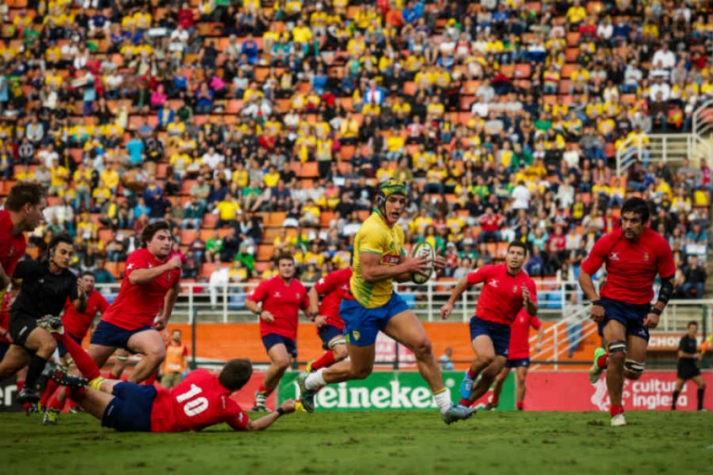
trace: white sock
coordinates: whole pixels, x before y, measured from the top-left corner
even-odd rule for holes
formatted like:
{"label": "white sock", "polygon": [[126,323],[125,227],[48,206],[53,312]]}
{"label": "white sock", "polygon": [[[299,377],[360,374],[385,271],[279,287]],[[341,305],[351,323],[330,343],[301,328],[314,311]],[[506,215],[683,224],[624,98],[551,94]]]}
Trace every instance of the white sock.
{"label": "white sock", "polygon": [[314,390],[327,384],[323,378],[322,374],[325,368],[322,368],[311,374],[306,378],[305,384],[307,389]]}
{"label": "white sock", "polygon": [[444,388],[442,391],[433,395],[436,403],[440,409],[440,412],[443,414],[448,411],[452,404],[450,391],[448,388]]}

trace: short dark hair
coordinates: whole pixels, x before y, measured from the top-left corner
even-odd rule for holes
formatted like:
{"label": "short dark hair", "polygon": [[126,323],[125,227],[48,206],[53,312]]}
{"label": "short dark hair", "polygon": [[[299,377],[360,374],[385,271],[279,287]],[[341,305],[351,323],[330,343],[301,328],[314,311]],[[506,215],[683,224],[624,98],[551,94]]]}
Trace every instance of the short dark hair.
{"label": "short dark hair", "polygon": [[46,196],[46,190],[41,184],[29,182],[18,182],[12,188],[5,202],[5,208],[9,210],[9,211],[18,212],[27,204],[35,206],[39,204],[42,199]]}
{"label": "short dark hair", "polygon": [[142,247],[146,247],[148,243],[152,240],[154,236],[158,231],[165,230],[170,232],[169,224],[165,221],[157,221],[146,226],[143,230],[141,234]]}
{"label": "short dark hair", "polygon": [[621,217],[626,213],[633,213],[641,216],[640,217],[645,225],[648,221],[650,216],[650,209],[646,201],[641,198],[633,197],[625,201],[620,211]]}
{"label": "short dark hair", "polygon": [[61,243],[65,243],[73,247],[73,241],[69,234],[63,232],[54,236],[50,241],[47,249],[49,254]]}
{"label": "short dark hair", "polygon": [[96,279],[96,275],[91,271],[84,271],[86,272],[81,273],[80,277],[90,276],[91,277],[95,279]]}
{"label": "short dark hair", "polygon": [[218,378],[221,385],[231,391],[236,391],[242,388],[250,379],[253,371],[251,362],[247,359],[233,359],[228,361],[221,371]]}
{"label": "short dark hair", "polygon": [[690,327],[692,325],[698,326],[698,322],[693,320],[688,322],[687,327]]}
{"label": "short dark hair", "polygon": [[289,260],[294,264],[295,261],[293,256],[291,254],[287,253],[282,253],[277,257],[276,262],[279,266],[279,262],[283,260]]}
{"label": "short dark hair", "polygon": [[507,249],[508,253],[510,249],[514,247],[518,247],[523,249],[524,254],[527,255],[528,251],[528,247],[527,246],[524,242],[518,241],[511,241],[508,245]]}

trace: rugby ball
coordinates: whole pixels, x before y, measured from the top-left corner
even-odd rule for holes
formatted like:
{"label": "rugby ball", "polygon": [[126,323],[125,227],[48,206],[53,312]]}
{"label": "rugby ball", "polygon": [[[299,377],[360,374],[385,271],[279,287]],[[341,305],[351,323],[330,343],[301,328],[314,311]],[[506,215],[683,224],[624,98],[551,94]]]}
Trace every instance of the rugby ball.
{"label": "rugby ball", "polygon": [[[425,256],[429,258],[432,264],[435,257],[435,252],[432,246],[427,242],[420,242],[413,247],[412,253],[412,257],[421,257]],[[419,284],[423,284],[429,280],[433,272],[433,267],[428,271],[426,275],[418,273],[412,273],[412,279],[414,283]]]}

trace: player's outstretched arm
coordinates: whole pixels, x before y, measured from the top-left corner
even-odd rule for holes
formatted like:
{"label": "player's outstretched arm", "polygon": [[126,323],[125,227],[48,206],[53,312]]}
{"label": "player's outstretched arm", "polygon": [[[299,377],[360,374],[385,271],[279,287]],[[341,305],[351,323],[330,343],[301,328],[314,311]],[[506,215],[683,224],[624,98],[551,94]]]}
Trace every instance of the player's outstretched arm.
{"label": "player's outstretched arm", "polygon": [[458,282],[452,292],[450,297],[447,302],[441,309],[441,319],[447,319],[450,315],[452,311],[455,304],[461,296],[470,286],[470,284],[467,276]]}
{"label": "player's outstretched arm", "polygon": [[289,399],[280,405],[280,407],[275,411],[265,416],[253,421],[249,422],[246,428],[249,431],[261,431],[266,429],[274,423],[283,415],[293,413],[295,410],[295,400]]}
{"label": "player's outstretched arm", "polygon": [[644,320],[643,325],[651,329],[656,328],[659,322],[659,319],[668,302],[673,294],[674,289],[673,284],[673,275],[666,277],[662,277],[659,292],[658,300]]}
{"label": "player's outstretched arm", "polygon": [[138,269],[134,270],[130,273],[128,278],[130,283],[133,285],[142,285],[152,281],[164,273],[168,271],[181,268],[181,260],[177,257],[173,257],[164,264],[160,266],[152,268]]}
{"label": "player's outstretched arm", "polygon": [[591,275],[582,269],[581,268],[578,280],[582,290],[592,304],[590,312],[590,318],[594,321],[598,323],[602,321],[605,315],[604,307],[601,304],[598,293],[595,287]]}
{"label": "player's outstretched arm", "polygon": [[313,316],[317,316],[319,312],[319,293],[317,290],[316,285],[313,285],[311,289],[310,289],[308,293],[309,303],[310,304],[309,309]]}

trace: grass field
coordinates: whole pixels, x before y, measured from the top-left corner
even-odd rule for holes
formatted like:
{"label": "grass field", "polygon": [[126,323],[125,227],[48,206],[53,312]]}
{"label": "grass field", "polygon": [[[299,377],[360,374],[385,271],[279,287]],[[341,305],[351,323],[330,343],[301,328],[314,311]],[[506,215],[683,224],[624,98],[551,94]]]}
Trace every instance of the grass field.
{"label": "grass field", "polygon": [[225,425],[200,433],[166,434],[127,434],[101,428],[98,422],[87,415],[63,415],[57,427],[43,427],[39,416],[29,417],[18,414],[0,415],[0,470],[1,474],[139,474],[182,473],[210,475],[222,473],[317,474],[327,473],[412,474],[430,473],[487,474],[708,474],[713,466],[713,414],[689,412],[628,412],[626,428],[611,428],[606,413],[533,413],[501,412],[479,413],[471,420],[446,427],[435,413],[400,412],[336,413],[297,414],[284,418],[264,433],[230,433]]}

